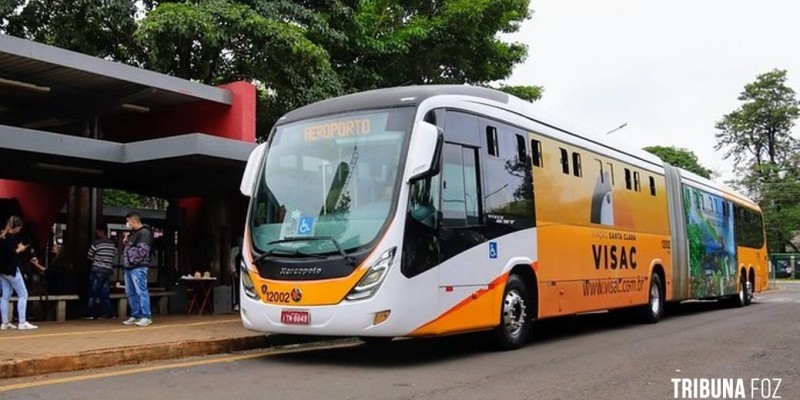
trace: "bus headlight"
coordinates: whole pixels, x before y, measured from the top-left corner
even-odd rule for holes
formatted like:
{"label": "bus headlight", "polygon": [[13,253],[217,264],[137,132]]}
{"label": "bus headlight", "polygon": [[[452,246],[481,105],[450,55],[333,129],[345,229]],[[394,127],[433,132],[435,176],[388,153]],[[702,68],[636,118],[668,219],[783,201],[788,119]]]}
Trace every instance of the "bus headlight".
{"label": "bus headlight", "polygon": [[347,300],[361,300],[366,299],[374,295],[384,280],[396,254],[396,248],[393,248],[383,253],[379,259],[359,281],[347,296]]}
{"label": "bus headlight", "polygon": [[255,286],[249,274],[249,270],[243,260],[241,266],[241,279],[245,294],[249,297],[253,299],[258,300],[259,298],[255,290]]}

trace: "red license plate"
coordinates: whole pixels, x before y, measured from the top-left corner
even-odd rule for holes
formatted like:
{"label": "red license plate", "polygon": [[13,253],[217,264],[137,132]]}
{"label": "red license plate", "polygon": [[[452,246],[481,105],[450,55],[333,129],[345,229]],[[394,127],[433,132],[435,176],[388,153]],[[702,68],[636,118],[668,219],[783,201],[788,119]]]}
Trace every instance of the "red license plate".
{"label": "red license plate", "polygon": [[283,324],[294,325],[310,325],[310,313],[307,311],[281,311],[281,321]]}

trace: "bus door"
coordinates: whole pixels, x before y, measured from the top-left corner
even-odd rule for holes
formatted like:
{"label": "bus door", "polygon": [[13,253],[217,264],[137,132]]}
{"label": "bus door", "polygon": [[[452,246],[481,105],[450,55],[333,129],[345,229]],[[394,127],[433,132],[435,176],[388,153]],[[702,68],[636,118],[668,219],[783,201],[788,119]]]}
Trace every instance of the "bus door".
{"label": "bus door", "polygon": [[[520,251],[520,239],[506,237],[515,231],[534,226],[532,184],[525,137],[522,131],[475,115],[451,111],[446,114],[444,134],[445,143],[442,151],[441,196],[442,217],[438,234],[441,264],[440,273],[440,286],[483,286],[495,279],[507,261]],[[529,248],[535,245],[532,239]]]}

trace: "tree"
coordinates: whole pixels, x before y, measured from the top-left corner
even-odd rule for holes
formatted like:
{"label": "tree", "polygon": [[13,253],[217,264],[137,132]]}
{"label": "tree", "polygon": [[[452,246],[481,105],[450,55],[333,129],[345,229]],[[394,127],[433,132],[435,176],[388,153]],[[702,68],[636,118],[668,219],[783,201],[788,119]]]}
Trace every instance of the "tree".
{"label": "tree", "polygon": [[725,158],[733,158],[738,170],[738,180],[733,183],[749,193],[758,203],[763,211],[769,249],[773,251],[784,251],[788,246],[798,251],[792,240],[800,229],[800,159],[797,139],[793,137],[791,131],[800,113],[800,106],[794,90],[786,85],[786,71],[777,69],[758,76],[755,82],[746,85],[739,98],[744,103],[717,123],[718,132],[716,149],[726,149]]}
{"label": "tree", "polygon": [[766,162],[776,165],[797,150],[797,142],[791,135],[791,130],[800,113],[800,104],[796,98],[794,90],[786,85],[786,70],[775,70],[758,76],[755,82],[746,85],[738,100],[745,102],[738,109],[726,115],[716,125],[718,130],[716,150],[727,149],[724,158],[733,157],[737,168],[744,162],[753,162],[759,166]]}
{"label": "tree", "polygon": [[[527,47],[520,43],[509,43],[499,38],[497,34],[516,32],[522,22],[530,17],[529,0],[212,0],[78,0],[66,2],[51,0],[0,0],[0,31],[185,78],[213,84],[234,80],[248,80],[259,85],[257,133],[262,139],[280,115],[294,108],[335,95],[392,86],[433,83],[469,84],[489,86],[508,77],[515,65],[527,58]],[[534,86],[499,86],[500,89],[529,101],[538,100],[542,88]]]}
{"label": "tree", "polygon": [[127,192],[122,190],[112,189],[105,189],[103,192],[103,202],[104,206],[108,206],[126,208],[135,208],[161,210],[166,210],[168,204],[166,200],[161,198],[141,195]]}
{"label": "tree", "polygon": [[12,35],[95,56],[124,62],[138,66],[137,60],[141,55],[143,50],[133,41],[133,34],[137,28],[135,17],[137,10],[136,0],[77,0],[73,1],[53,0],[0,0],[0,12],[0,31]]}
{"label": "tree", "polygon": [[543,88],[539,86],[504,86],[506,85],[496,88],[502,91],[520,98],[520,99],[525,100],[531,102],[541,99],[543,92]]}
{"label": "tree", "polygon": [[793,242],[800,230],[800,154],[795,154],[780,166],[774,166],[768,163],[756,168],[759,170],[746,175],[741,181],[737,182],[739,187],[748,188],[753,188],[757,190],[750,192],[755,194],[763,213],[768,247],[772,252],[783,252],[787,249],[796,252],[800,252],[800,248]]}
{"label": "tree", "polygon": [[662,146],[650,146],[643,149],[657,156],[663,161],[675,166],[689,171],[706,178],[710,178],[713,171],[704,167],[700,164],[696,155],[690,150],[682,148],[677,148],[673,146],[668,147]]}
{"label": "tree", "polygon": [[[434,83],[464,83],[485,86],[509,76],[514,66],[527,58],[527,47],[520,43],[507,43],[497,38],[499,32],[507,33],[516,32],[522,22],[530,17],[529,0],[369,0],[365,1],[347,0],[331,1],[309,0],[298,1],[278,0],[268,2],[254,1],[246,2],[263,15],[279,16],[305,29],[310,40],[326,49],[332,65],[345,93],[395,86]],[[529,101],[541,98],[541,88],[536,86],[501,86],[500,89]],[[278,109],[286,110],[285,105],[279,105]]]}

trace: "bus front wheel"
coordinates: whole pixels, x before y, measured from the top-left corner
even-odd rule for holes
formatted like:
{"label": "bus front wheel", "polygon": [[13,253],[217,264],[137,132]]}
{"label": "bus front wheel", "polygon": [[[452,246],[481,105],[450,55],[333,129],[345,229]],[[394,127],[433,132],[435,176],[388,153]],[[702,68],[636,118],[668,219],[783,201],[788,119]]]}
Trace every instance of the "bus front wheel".
{"label": "bus front wheel", "polygon": [[518,275],[512,274],[507,280],[500,309],[500,324],[495,328],[494,333],[495,343],[500,350],[510,350],[519,348],[525,343],[530,333],[532,320],[530,313],[535,311],[530,308],[530,301],[528,291],[524,282]]}

